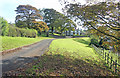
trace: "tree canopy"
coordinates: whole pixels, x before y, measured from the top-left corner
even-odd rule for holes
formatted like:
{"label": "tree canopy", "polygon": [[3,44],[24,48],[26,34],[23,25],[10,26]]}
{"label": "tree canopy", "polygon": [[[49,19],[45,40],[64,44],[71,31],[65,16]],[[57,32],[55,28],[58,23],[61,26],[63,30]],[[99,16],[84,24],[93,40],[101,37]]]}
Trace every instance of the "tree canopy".
{"label": "tree canopy", "polygon": [[61,33],[61,35],[63,31],[70,30],[74,30],[74,29],[76,26],[76,24],[71,20],[63,14],[53,9],[46,9],[42,10],[44,11],[44,20],[48,25],[51,30],[52,30],[52,34],[54,29],[55,30]]}
{"label": "tree canopy", "polygon": [[42,21],[33,21],[34,25],[33,24],[32,28],[35,29],[40,32],[44,31],[48,31],[49,29],[46,23]]}
{"label": "tree canopy", "polygon": [[40,15],[40,11],[36,8],[30,5],[20,5],[16,8],[18,9],[14,11],[16,11],[18,15],[16,17],[16,21],[15,19],[16,25],[17,27],[24,28],[35,29],[39,31],[39,33],[46,30],[47,32],[49,29],[45,22],[42,21],[43,17]]}
{"label": "tree canopy", "polygon": [[24,21],[24,26],[29,27],[27,28],[31,28],[32,21],[35,21],[37,19],[41,19],[42,18],[40,14],[39,15],[39,10],[34,7],[30,5],[19,5],[17,8],[17,10],[15,10],[18,15],[16,16],[16,20],[14,21],[18,24],[15,25],[19,26],[17,27],[22,26],[17,23],[23,23]]}
{"label": "tree canopy", "polygon": [[44,9],[43,13],[44,11],[44,16],[43,20],[47,23],[49,27],[52,31],[52,34],[55,27],[55,25],[53,25],[56,19],[58,19],[58,13],[60,13],[53,9]]}
{"label": "tree canopy", "polygon": [[[91,33],[96,34],[99,36],[99,39],[103,39],[106,41],[104,41],[105,43],[103,44],[109,44],[110,46],[114,46],[118,51],[120,48],[120,23],[119,19],[120,21],[120,15],[119,17],[120,11],[119,12],[120,7],[120,3],[118,2],[107,1],[105,2],[100,2],[91,4],[81,5],[82,4],[75,2],[77,3],[72,4],[74,3],[69,3],[65,5],[64,12],[68,14],[67,15],[71,17],[76,18],[75,20],[81,20],[78,22],[82,21],[83,26],[89,28],[87,29],[91,31]],[[109,41],[106,40],[110,39],[109,40]]]}

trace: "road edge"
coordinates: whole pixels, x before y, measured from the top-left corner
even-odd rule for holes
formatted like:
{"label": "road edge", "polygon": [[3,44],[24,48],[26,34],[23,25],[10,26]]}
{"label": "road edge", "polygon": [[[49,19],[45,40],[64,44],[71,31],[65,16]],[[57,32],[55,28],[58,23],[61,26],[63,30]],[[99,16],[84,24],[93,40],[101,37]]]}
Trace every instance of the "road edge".
{"label": "road edge", "polygon": [[[19,47],[10,49],[3,51],[0,52],[2,56],[6,55],[6,54],[14,52],[20,50],[25,47],[29,47],[30,46],[38,43],[42,41],[41,39],[40,41],[30,44]],[[44,39],[42,40],[46,40],[48,39]]]}

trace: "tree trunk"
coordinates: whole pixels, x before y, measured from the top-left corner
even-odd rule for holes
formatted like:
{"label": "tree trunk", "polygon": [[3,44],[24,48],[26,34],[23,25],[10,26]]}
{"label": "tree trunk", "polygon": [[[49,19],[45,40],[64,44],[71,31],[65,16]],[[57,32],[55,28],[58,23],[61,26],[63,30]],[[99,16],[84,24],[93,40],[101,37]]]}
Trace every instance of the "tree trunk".
{"label": "tree trunk", "polygon": [[42,32],[38,31],[39,35],[41,35],[41,33]]}
{"label": "tree trunk", "polygon": [[48,30],[46,34],[47,36],[48,38],[49,36],[49,32]]}
{"label": "tree trunk", "polygon": [[52,30],[52,34],[53,34],[54,28],[53,26],[51,32]]}
{"label": "tree trunk", "polygon": [[28,15],[27,22],[27,27],[30,28],[30,15]]}
{"label": "tree trunk", "polygon": [[62,30],[60,34],[61,36],[62,34]]}
{"label": "tree trunk", "polygon": [[67,35],[67,30],[66,32],[66,37]]}
{"label": "tree trunk", "polygon": [[71,37],[71,30],[69,30],[69,34]]}

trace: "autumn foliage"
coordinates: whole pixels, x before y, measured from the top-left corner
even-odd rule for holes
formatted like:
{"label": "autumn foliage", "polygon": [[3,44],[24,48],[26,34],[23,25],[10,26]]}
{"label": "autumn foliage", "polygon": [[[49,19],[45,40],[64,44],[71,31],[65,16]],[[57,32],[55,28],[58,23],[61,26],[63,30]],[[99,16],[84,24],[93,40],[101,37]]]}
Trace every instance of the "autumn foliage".
{"label": "autumn foliage", "polygon": [[[97,35],[97,36],[101,41],[102,39],[103,44],[101,45],[105,46],[107,45],[110,50],[110,46],[111,47],[117,51],[118,52],[120,52],[120,23],[119,19],[120,21],[120,15],[119,17],[120,11],[119,12],[120,7],[120,3],[118,2],[111,1],[101,2],[94,3],[82,5],[79,3],[77,2],[71,3],[70,4],[68,0],[60,0],[64,2],[65,6],[64,10],[63,11],[70,17],[75,18],[76,21],[79,21],[78,24],[80,23],[83,27],[87,28],[90,32],[88,33],[91,35]],[[93,1],[91,0],[90,0],[91,2]]]}
{"label": "autumn foliage", "polygon": [[44,31],[48,31],[49,29],[46,23],[42,21],[33,21],[34,25],[33,24],[32,28],[37,30],[41,32]]}
{"label": "autumn foliage", "polygon": [[28,29],[26,28],[32,29],[36,29],[39,33],[43,31],[48,31],[49,29],[46,23],[42,21],[35,21],[37,20],[41,20],[44,18],[40,15],[40,11],[36,8],[30,5],[19,5],[17,8],[17,10],[15,10],[17,14],[15,22],[16,22],[16,26],[21,28],[25,28]]}

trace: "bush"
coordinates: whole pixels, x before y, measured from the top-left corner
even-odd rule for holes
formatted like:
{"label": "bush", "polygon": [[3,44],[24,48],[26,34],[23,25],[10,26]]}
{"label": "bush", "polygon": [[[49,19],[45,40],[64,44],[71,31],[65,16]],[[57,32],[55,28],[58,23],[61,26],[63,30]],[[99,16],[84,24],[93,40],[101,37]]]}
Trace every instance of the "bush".
{"label": "bush", "polygon": [[32,29],[27,29],[15,27],[9,26],[9,36],[16,37],[26,37],[35,38],[37,35],[37,31]]}
{"label": "bush", "polygon": [[17,30],[16,32],[17,29],[15,27],[9,26],[9,34],[8,35],[12,37],[17,37]]}
{"label": "bush", "polygon": [[61,36],[67,36],[65,34],[61,34]]}
{"label": "bush", "polygon": [[1,17],[0,18],[0,29],[2,30],[1,35],[4,36],[8,36],[9,29],[8,26],[9,25],[7,21]]}
{"label": "bush", "polygon": [[90,44],[89,45],[93,44],[98,47],[99,47],[99,43],[97,39],[93,38],[92,37]]}
{"label": "bush", "polygon": [[20,29],[16,28],[17,36],[17,37],[21,37],[21,34]]}
{"label": "bush", "polygon": [[36,37],[38,33],[37,34],[37,30],[33,29],[29,29],[21,28],[16,27],[11,24],[8,24],[8,22],[6,20],[1,17],[0,18],[0,28],[2,31],[3,32],[0,31],[0,35],[5,36],[18,37],[26,37],[35,38]]}

